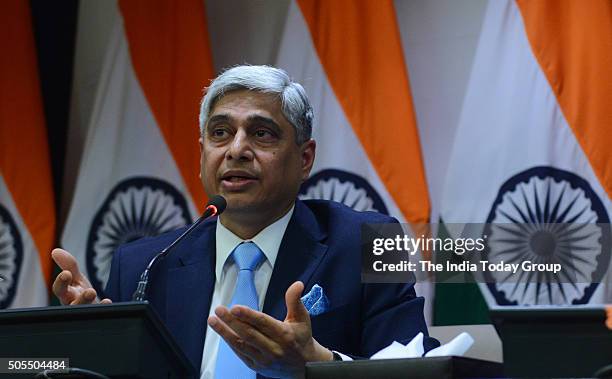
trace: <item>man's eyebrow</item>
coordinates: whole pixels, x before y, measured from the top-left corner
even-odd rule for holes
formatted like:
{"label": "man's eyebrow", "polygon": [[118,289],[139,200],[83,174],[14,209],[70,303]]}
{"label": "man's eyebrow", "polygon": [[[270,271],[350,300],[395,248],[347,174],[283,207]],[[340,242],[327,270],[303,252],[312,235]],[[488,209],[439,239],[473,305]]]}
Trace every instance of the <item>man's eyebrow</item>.
{"label": "man's eyebrow", "polygon": [[279,132],[281,131],[281,128],[279,124],[271,118],[259,115],[253,115],[248,117],[248,119],[247,119],[249,123],[256,123],[263,124],[274,129],[275,130]]}
{"label": "man's eyebrow", "polygon": [[209,118],[208,123],[209,124],[221,122],[227,122],[231,119],[230,118],[227,114],[216,114],[218,115],[213,115],[213,116]]}

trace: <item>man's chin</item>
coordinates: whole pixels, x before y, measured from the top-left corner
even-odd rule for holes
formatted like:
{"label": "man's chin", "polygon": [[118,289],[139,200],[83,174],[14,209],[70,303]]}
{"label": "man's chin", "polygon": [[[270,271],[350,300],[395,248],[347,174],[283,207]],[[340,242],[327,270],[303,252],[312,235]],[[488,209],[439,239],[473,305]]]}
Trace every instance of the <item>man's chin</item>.
{"label": "man's chin", "polygon": [[252,212],[261,208],[261,204],[256,201],[246,194],[242,193],[235,193],[229,192],[231,193],[220,193],[226,199],[227,203],[225,212],[231,213],[235,213]]}

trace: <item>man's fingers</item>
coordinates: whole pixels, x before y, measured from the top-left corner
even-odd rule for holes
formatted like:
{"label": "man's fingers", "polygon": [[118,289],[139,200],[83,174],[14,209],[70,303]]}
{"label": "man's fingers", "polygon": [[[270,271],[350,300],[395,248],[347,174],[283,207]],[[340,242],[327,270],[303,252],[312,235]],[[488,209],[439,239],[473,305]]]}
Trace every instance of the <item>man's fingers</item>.
{"label": "man's fingers", "polygon": [[54,294],[59,299],[62,304],[67,304],[71,302],[75,296],[69,289],[72,279],[72,274],[68,271],[62,271],[56,278],[53,283],[52,288]]}
{"label": "man's fingers", "polygon": [[304,284],[300,281],[296,281],[288,288],[285,295],[285,299],[287,308],[286,320],[292,322],[308,322],[310,317],[306,308],[301,300],[301,296],[303,292],[304,288]]}
{"label": "man's fingers", "polygon": [[279,338],[276,336],[270,337],[264,334],[251,324],[241,321],[225,308],[217,308],[215,311],[216,315],[237,334],[239,338],[243,340],[250,345],[254,347],[265,356],[278,358],[283,353],[282,349],[276,341]]}
{"label": "man's fingers", "polygon": [[99,302],[102,304],[111,304],[112,302],[112,300],[108,298],[104,298],[106,299],[103,299]]}
{"label": "man's fingers", "polygon": [[263,360],[261,352],[251,345],[247,343],[236,334],[233,329],[228,326],[223,320],[216,316],[210,316],[208,319],[208,323],[214,331],[218,333],[235,352],[241,357],[246,356],[250,361],[245,361],[248,365],[252,365],[254,362]]}
{"label": "man's fingers", "polygon": [[59,248],[56,248],[51,252],[52,258],[59,267],[63,270],[67,270],[71,272],[75,278],[81,275],[80,273],[76,259],[71,254],[64,250]]}
{"label": "man's fingers", "polygon": [[80,293],[69,305],[89,304],[93,303],[95,300],[97,295],[95,290],[93,288],[89,288]]}
{"label": "man's fingers", "polygon": [[234,305],[230,311],[231,314],[242,322],[249,324],[262,333],[273,340],[275,340],[285,332],[282,322],[262,312],[256,311],[248,307],[239,305]]}
{"label": "man's fingers", "polygon": [[[53,259],[63,271],[61,272],[65,279],[61,279],[56,288],[55,281],[54,284],[54,292],[59,299],[64,303],[72,302],[76,296],[80,295],[80,291],[88,289],[93,289],[91,284],[86,277],[81,274],[76,259],[69,253],[63,249],[55,248],[51,254]],[[73,287],[77,288],[74,294],[68,293],[67,297],[64,295],[65,291],[70,291]],[[65,288],[66,282],[68,282],[69,287]],[[63,296],[65,300],[61,300]]]}
{"label": "man's fingers", "polygon": [[237,350],[230,345],[230,347],[235,354],[250,368],[255,371],[256,371],[259,366],[252,358],[245,354],[240,351]]}

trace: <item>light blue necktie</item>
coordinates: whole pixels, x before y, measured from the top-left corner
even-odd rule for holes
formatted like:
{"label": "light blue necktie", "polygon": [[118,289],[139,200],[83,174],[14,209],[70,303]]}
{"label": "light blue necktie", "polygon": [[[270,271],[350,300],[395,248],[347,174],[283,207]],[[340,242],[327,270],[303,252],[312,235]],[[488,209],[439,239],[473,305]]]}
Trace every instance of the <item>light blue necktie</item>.
{"label": "light blue necktie", "polygon": [[[229,307],[238,304],[246,306],[259,311],[259,303],[254,281],[254,271],[264,260],[265,256],[256,244],[252,242],[247,242],[239,245],[235,248],[232,254],[234,261],[239,269],[236,285]],[[247,366],[242,361],[233,351],[225,341],[226,340],[220,339],[214,378],[219,379],[229,378],[236,379],[252,379],[256,377],[256,373]]]}

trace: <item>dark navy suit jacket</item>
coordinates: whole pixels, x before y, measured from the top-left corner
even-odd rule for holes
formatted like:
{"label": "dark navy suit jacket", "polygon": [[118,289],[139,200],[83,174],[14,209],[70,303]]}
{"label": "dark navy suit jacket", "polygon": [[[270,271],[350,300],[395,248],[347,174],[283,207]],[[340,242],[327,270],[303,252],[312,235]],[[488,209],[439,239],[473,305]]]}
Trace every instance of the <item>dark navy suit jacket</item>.
{"label": "dark navy suit jacket", "polygon": [[[281,321],[286,316],[285,291],[296,279],[304,282],[306,293],[316,283],[322,287],[329,300],[330,310],[311,318],[314,338],[323,346],[350,355],[368,357],[395,340],[406,343],[419,332],[427,333],[423,312],[424,298],[416,296],[412,283],[402,284],[361,284],[361,267],[360,226],[364,223],[381,223],[398,222],[394,219],[374,212],[356,212],[340,203],[325,201],[297,201],[294,212],[283,237],[265,298],[263,311]],[[196,369],[200,369],[208,316],[215,282],[215,241],[216,219],[206,221],[177,246],[170,254],[153,269],[148,294],[149,300]],[[140,275],[152,257],[181,234],[184,228],[152,238],[145,238],[120,247],[114,254],[106,295],[114,301],[130,301]],[[438,344],[435,340],[426,337],[426,350]]]}

